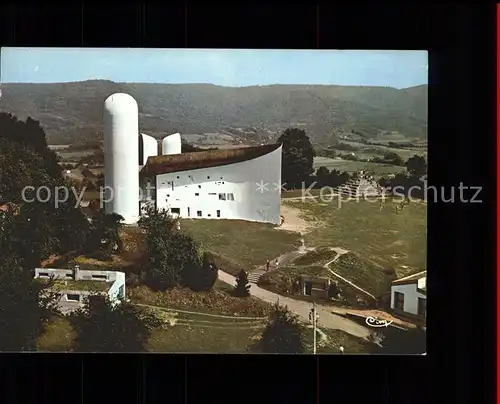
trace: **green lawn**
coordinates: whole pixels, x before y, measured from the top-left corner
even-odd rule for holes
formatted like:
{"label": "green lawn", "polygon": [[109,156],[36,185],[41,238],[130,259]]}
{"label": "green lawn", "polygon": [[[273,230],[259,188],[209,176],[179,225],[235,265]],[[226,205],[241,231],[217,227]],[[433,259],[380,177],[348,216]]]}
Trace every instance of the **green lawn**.
{"label": "green lawn", "polygon": [[234,275],[241,269],[251,270],[256,266],[265,264],[266,260],[271,260],[285,253],[296,249],[300,244],[300,234],[275,229],[273,225],[264,223],[258,223],[235,220],[182,220],[181,228],[189,233],[202,244],[203,248],[221,258],[222,262],[220,268]]}
{"label": "green lawn", "polygon": [[[328,339],[326,343],[322,344],[319,335],[317,337],[317,354],[339,354],[341,345],[344,349],[344,353],[347,354],[369,353],[373,349],[369,343],[362,339],[358,338],[339,330],[321,329],[327,335]],[[304,339],[311,354],[313,341],[312,329],[308,329],[304,334]]]}
{"label": "green lawn", "polygon": [[365,261],[370,261],[385,268],[393,268],[399,277],[426,269],[427,219],[427,205],[415,202],[408,205],[401,211],[396,212],[391,200],[387,200],[381,211],[379,202],[365,201],[345,201],[339,205],[336,199],[329,203],[319,203],[313,200],[283,202],[301,210],[305,220],[313,220],[317,223],[305,237],[306,245],[314,247],[341,247],[358,254]]}
{"label": "green lawn", "polygon": [[305,196],[309,196],[309,194],[313,196],[319,196],[320,194],[320,189],[310,189],[307,194],[305,189],[300,189],[296,189],[294,190],[286,191],[281,193],[281,197],[282,199],[291,198],[301,197]]}
{"label": "green lawn", "polygon": [[37,346],[38,351],[53,352],[67,352],[71,351],[73,341],[75,337],[75,332],[68,319],[63,317],[53,317],[45,326],[45,333],[39,338]]}
{"label": "green lawn", "polygon": [[[226,327],[204,326],[197,325],[189,326],[175,326],[165,330],[157,330],[152,334],[148,346],[149,352],[172,352],[195,353],[246,353],[257,352],[256,347],[264,329],[264,324],[259,327],[230,326]],[[365,341],[339,330],[321,329],[327,335],[327,339],[324,343],[318,332],[317,339],[317,354],[339,354],[341,345],[346,354],[359,353],[367,353],[371,352],[371,346]],[[313,354],[313,330],[305,327],[302,336],[305,347],[305,354]]]}
{"label": "green lawn", "polygon": [[239,318],[232,316],[219,316],[207,313],[192,313],[180,312],[175,314],[173,324],[153,331],[148,343],[148,351],[152,352],[199,353],[245,353],[254,340],[259,337],[263,330],[267,321],[267,317],[255,318]]}
{"label": "green lawn", "polygon": [[322,166],[323,166],[331,170],[335,169],[342,172],[344,171],[349,172],[356,172],[362,170],[367,170],[379,175],[383,175],[405,171],[405,167],[381,164],[377,163],[356,161],[343,160],[333,159],[325,157],[315,157],[313,166],[315,170]]}
{"label": "green lawn", "polygon": [[336,261],[330,265],[330,269],[376,297],[378,297],[389,291],[391,283],[396,277],[388,272],[384,272],[385,268],[366,260],[354,253],[348,253],[343,255]]}
{"label": "green lawn", "polygon": [[[146,347],[149,352],[160,353],[248,353],[260,338],[265,326],[264,322],[258,324],[234,323],[221,321],[204,323],[200,320],[187,325],[178,323],[174,325],[156,329],[152,332]],[[59,317],[53,319],[47,326],[46,333],[40,338],[37,350],[47,352],[70,352],[75,333],[67,318]],[[321,338],[317,335],[317,354],[339,354],[339,347],[343,346],[346,353],[368,353],[371,347],[365,341],[338,330],[322,329],[328,337],[327,342],[322,343]],[[313,337],[311,329],[304,329],[303,336],[307,354],[312,354]]]}
{"label": "green lawn", "polygon": [[337,253],[333,251],[328,248],[320,248],[314,251],[310,251],[305,254],[300,256],[293,261],[293,265],[298,266],[304,266],[316,264],[316,265],[323,264],[327,263],[327,262],[332,260],[336,257]]}

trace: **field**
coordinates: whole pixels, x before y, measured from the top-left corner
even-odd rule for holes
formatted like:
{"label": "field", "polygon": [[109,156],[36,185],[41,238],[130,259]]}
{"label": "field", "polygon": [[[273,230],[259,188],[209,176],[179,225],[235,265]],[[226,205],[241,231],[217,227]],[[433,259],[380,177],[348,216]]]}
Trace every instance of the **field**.
{"label": "field", "polygon": [[[353,141],[344,141],[343,139],[342,143],[350,145],[359,149],[355,151],[356,155],[363,155],[369,158],[374,157],[381,157],[384,153],[393,152],[401,156],[403,160],[406,160],[415,155],[415,154],[427,156],[427,150],[424,148],[396,148],[390,147],[382,141],[376,145],[368,145],[361,143]],[[338,152],[343,153],[347,153],[344,151],[339,150]],[[407,139],[400,142],[408,141]]]}
{"label": "field", "polygon": [[346,201],[339,205],[336,199],[329,203],[319,203],[313,200],[299,201],[288,201],[282,202],[302,211],[303,218],[315,224],[305,236],[306,245],[314,247],[340,247],[357,254],[364,262],[371,262],[383,268],[392,268],[399,277],[426,269],[426,227],[427,205],[415,202],[408,205],[401,211],[396,211],[391,200],[387,200],[380,211],[380,204],[369,201]]}
{"label": "field", "polygon": [[[257,353],[256,348],[266,322],[255,323],[240,321],[236,323],[222,319],[212,320],[207,323],[197,322],[179,324],[166,328],[153,330],[145,349],[152,353]],[[48,324],[45,334],[39,339],[38,350],[45,352],[71,352],[75,333],[68,320],[62,317],[56,317]],[[323,330],[329,340],[323,342],[319,334],[317,340],[317,354],[338,354],[340,346],[344,347],[344,353],[369,353],[371,348],[367,342],[341,331],[340,330]],[[312,329],[304,328],[303,339],[306,346],[306,353],[312,354]]]}
{"label": "field", "polygon": [[183,220],[180,228],[185,230],[201,243],[204,249],[209,251],[220,258],[223,270],[234,275],[241,269],[248,271],[259,265],[264,265],[267,259],[271,260],[300,246],[300,235],[296,233],[276,230],[272,224],[248,222],[233,220]]}
{"label": "field", "polygon": [[382,164],[376,163],[335,159],[324,157],[315,157],[313,166],[315,170],[322,166],[323,166],[331,170],[335,169],[342,172],[344,171],[349,172],[356,172],[360,170],[367,170],[379,175],[384,175],[401,172],[405,170],[405,167]]}
{"label": "field", "polygon": [[93,150],[85,151],[86,150],[80,151],[72,151],[74,152],[66,151],[56,151],[61,160],[65,162],[67,161],[71,161],[78,160],[83,157],[87,156],[93,153],[94,152]]}
{"label": "field", "polygon": [[388,269],[380,266],[369,260],[366,260],[354,253],[351,252],[344,255],[340,256],[338,260],[331,264],[329,268],[339,275],[350,281],[364,290],[376,297],[380,297],[389,291],[391,283],[395,278],[392,268]]}
{"label": "field", "polygon": [[297,190],[293,190],[282,192],[281,194],[281,198],[284,199],[289,198],[293,198],[309,196],[309,194],[313,196],[319,196],[322,190],[318,189],[312,189],[307,192],[306,194],[306,190],[296,189]]}
{"label": "field", "polygon": [[[165,325],[153,330],[146,347],[148,352],[193,353],[236,353],[255,352],[255,347],[267,322],[270,306],[253,298],[240,299],[230,296],[230,286],[218,282],[214,291],[202,294],[180,290],[175,290],[162,293],[152,292],[143,287],[129,289],[132,300],[155,306],[160,303],[168,304],[168,308],[155,307],[154,310],[160,318],[165,319]],[[66,352],[71,351],[75,333],[68,320],[63,317],[55,317],[46,327],[46,333],[39,339],[38,350],[52,352]],[[318,346],[318,353],[338,353],[340,345],[344,346],[346,352],[358,353],[367,351],[369,347],[365,342],[338,330],[324,330],[329,340]],[[304,340],[307,345],[307,352],[311,353],[312,331],[304,328]],[[184,309],[174,309],[180,305]],[[213,307],[214,302],[217,306]]]}

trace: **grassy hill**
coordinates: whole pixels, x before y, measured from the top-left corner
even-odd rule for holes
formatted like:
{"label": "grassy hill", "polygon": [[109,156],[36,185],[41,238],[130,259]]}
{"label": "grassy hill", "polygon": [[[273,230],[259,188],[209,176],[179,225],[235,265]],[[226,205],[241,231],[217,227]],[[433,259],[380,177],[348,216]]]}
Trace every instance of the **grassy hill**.
{"label": "grassy hill", "polygon": [[277,85],[236,88],[204,84],[153,84],[119,83],[103,80],[92,80],[83,82],[36,84],[7,83],[1,85],[0,112],[9,112],[23,119],[29,116],[41,122],[47,133],[50,144],[69,144],[84,140],[93,140],[102,136],[102,108],[104,100],[114,92],[127,92],[136,99],[139,106],[141,131],[159,137],[166,133],[179,132],[185,134],[216,133],[232,137],[235,142],[265,142],[275,138],[277,132],[291,126],[303,127],[315,143],[326,142],[333,134],[355,133],[368,139],[376,139],[380,134],[393,133],[405,138],[425,139],[427,135],[427,85],[400,90],[387,87],[376,87],[317,85]]}

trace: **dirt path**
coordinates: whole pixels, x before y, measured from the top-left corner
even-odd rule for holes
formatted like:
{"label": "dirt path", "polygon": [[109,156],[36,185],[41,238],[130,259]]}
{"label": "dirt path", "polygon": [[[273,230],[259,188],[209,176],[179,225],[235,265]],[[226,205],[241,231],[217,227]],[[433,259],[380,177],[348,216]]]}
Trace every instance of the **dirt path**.
{"label": "dirt path", "polygon": [[300,233],[302,234],[308,231],[312,224],[300,217],[301,211],[296,208],[282,204],[281,207],[281,215],[283,216],[284,220],[283,224],[276,229],[280,230],[291,231]]}

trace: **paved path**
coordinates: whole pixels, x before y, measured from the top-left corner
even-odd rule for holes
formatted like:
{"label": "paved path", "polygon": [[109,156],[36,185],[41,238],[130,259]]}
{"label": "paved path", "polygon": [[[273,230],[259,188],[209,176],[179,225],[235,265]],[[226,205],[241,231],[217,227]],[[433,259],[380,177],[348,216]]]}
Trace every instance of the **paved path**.
{"label": "paved path", "polygon": [[[281,267],[285,266],[291,263],[297,258],[302,255],[303,255],[309,251],[305,246],[304,240],[305,239],[301,238],[301,246],[296,250],[288,252],[270,261],[270,266],[269,271],[277,270],[280,266]],[[266,273],[266,264],[257,266],[257,267],[248,273],[248,278],[249,282],[257,284],[260,278],[260,277]],[[275,263],[278,262],[278,265]]]}
{"label": "paved path", "polygon": [[[327,306],[320,305],[316,305],[317,311],[319,315],[318,326],[325,328],[336,329],[341,330],[359,338],[366,338],[370,333],[369,329],[343,317],[332,314],[332,308]],[[287,306],[290,311],[298,315],[305,322],[309,322],[309,314],[312,307],[311,303],[295,300],[263,289],[254,284],[250,284],[250,291],[251,295],[269,303],[273,304],[278,301],[281,306]],[[231,275],[219,270],[219,279],[224,282],[231,285],[235,285],[236,281],[235,277]]]}
{"label": "paved path", "polygon": [[[284,254],[276,259],[270,261],[270,265],[269,272],[276,270],[280,267],[286,266],[292,262],[301,255],[305,254],[306,250],[299,249],[299,250],[292,251]],[[266,264],[257,267],[248,274],[248,278],[249,282],[256,284],[262,275],[266,274]],[[278,261],[278,266],[276,266],[276,261]]]}

